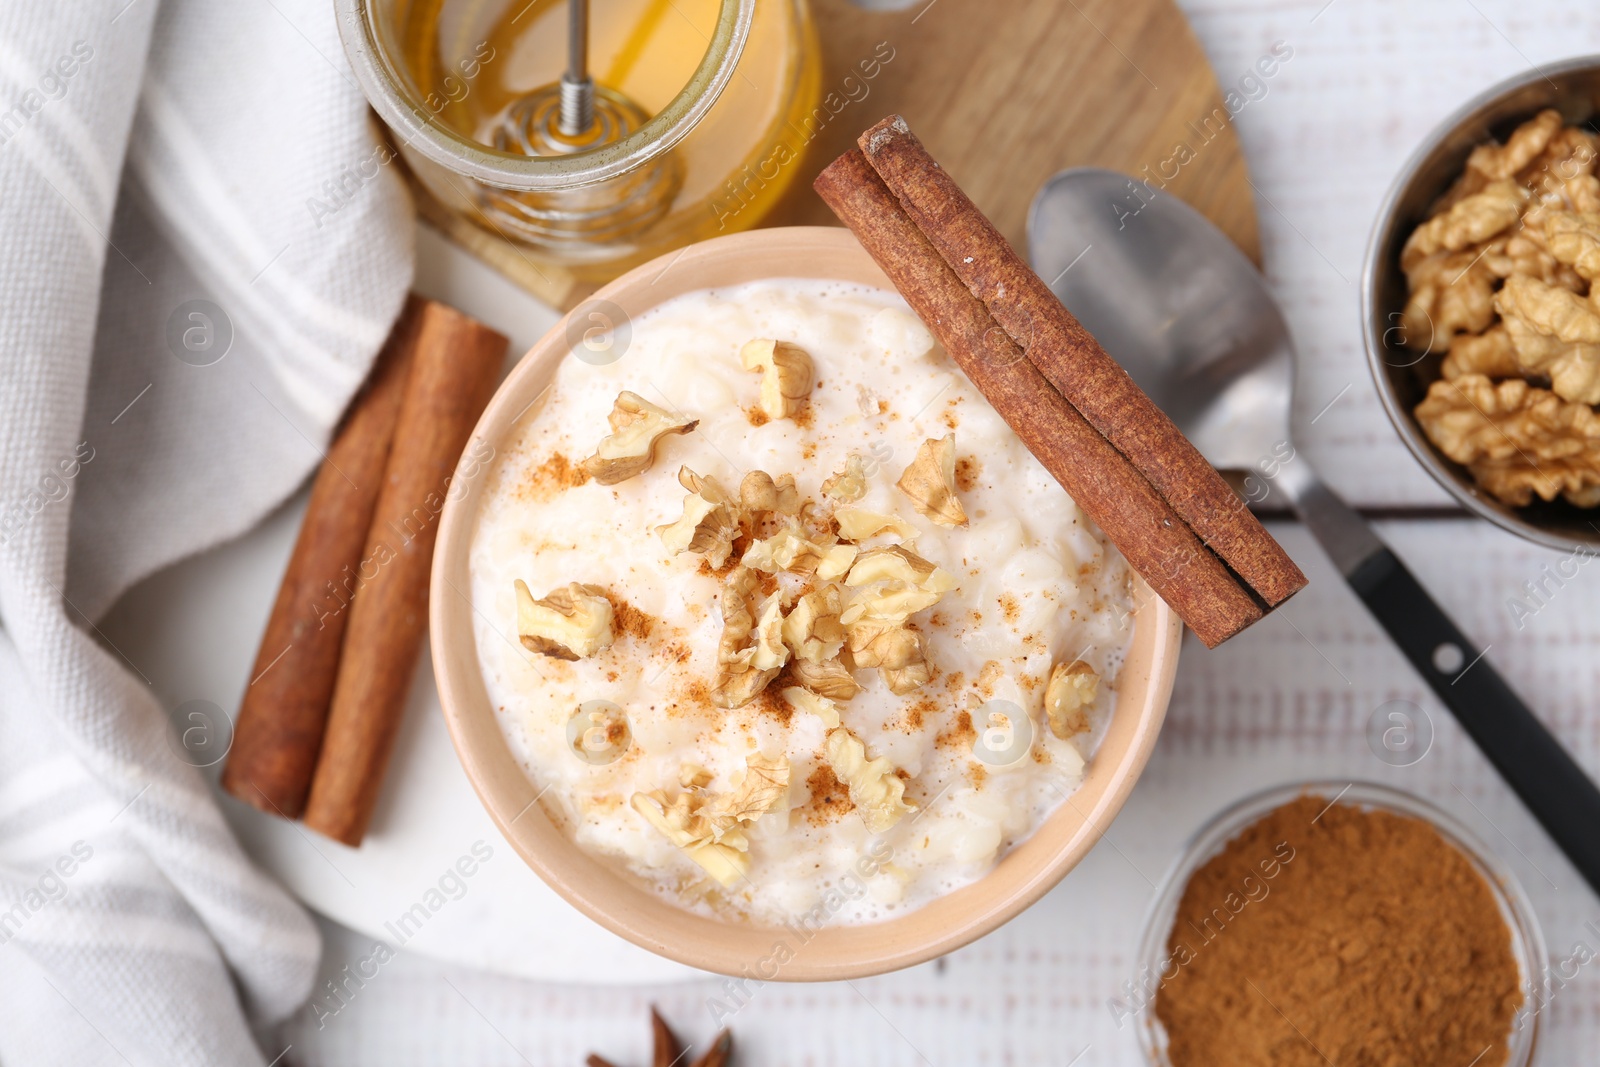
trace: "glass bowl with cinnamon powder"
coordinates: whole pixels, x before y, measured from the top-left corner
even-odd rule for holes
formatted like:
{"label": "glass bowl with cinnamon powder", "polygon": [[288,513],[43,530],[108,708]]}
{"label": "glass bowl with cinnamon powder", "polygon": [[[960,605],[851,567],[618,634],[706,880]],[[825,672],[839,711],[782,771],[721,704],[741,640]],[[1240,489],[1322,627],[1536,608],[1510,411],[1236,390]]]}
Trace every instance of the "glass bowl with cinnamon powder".
{"label": "glass bowl with cinnamon powder", "polygon": [[1149,1062],[1158,1067],[1252,1067],[1438,1065],[1521,1067],[1530,1062],[1537,1037],[1546,950],[1527,896],[1507,869],[1454,818],[1414,796],[1378,784],[1332,781],[1286,785],[1252,796],[1223,811],[1195,835],[1166,876],[1149,913],[1139,951],[1140,1040]]}

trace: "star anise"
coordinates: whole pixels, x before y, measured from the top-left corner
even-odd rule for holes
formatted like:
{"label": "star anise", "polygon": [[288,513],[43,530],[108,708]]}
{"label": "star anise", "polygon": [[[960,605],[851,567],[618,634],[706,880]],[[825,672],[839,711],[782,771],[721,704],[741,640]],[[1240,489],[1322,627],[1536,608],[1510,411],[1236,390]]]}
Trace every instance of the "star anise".
{"label": "star anise", "polygon": [[[683,1062],[688,1050],[684,1048],[653,1005],[650,1011],[653,1041],[652,1067],[683,1067]],[[698,1058],[688,1063],[688,1067],[726,1067],[730,1062],[732,1047],[731,1031],[724,1029],[713,1039],[710,1048]],[[586,1060],[588,1067],[615,1067],[611,1062],[595,1054],[591,1054]]]}

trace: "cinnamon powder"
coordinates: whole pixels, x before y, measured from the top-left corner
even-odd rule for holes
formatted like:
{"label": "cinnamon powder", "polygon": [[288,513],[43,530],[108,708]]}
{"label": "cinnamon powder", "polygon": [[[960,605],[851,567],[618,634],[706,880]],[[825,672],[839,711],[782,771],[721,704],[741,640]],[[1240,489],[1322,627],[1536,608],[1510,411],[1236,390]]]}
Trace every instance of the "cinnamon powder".
{"label": "cinnamon powder", "polygon": [[1500,1067],[1506,1062],[1513,1016],[1523,1000],[1508,927],[1488,885],[1465,855],[1423,820],[1303,795],[1252,824],[1194,874],[1185,888],[1171,934],[1154,1011],[1167,1031],[1172,1067],[1421,1067],[1425,1065]]}

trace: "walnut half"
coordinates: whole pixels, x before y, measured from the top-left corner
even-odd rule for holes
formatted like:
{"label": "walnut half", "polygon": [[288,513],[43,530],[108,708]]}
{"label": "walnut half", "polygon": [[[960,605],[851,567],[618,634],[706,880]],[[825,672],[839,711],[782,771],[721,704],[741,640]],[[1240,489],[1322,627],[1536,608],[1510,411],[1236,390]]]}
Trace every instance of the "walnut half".
{"label": "walnut half", "polygon": [[551,592],[543,599],[536,600],[525,582],[518,578],[515,582],[518,633],[521,643],[532,652],[566,660],[586,658],[610,646],[613,641],[613,606],[600,587],[575,583]]}
{"label": "walnut half", "polygon": [[1429,438],[1449,458],[1466,466],[1485,489],[1509,505],[1524,506],[1536,495],[1547,502],[1560,494],[1579,507],[1594,506],[1600,483],[1600,415],[1587,405],[1565,401],[1518,378],[1496,383],[1481,375],[1468,374],[1455,379],[1436,381],[1414,414]]}
{"label": "walnut half", "polygon": [[1553,391],[1563,399],[1588,404],[1600,403],[1600,315],[1590,301],[1561,287],[1551,286],[1535,278],[1513,274],[1494,297],[1494,307],[1501,315],[1520,367],[1527,373],[1548,375]]}
{"label": "walnut half", "polygon": [[667,434],[686,434],[694,430],[699,421],[682,419],[629,391],[623,391],[618,395],[608,419],[613,432],[599,442],[595,454],[584,461],[584,470],[600,484],[611,485],[624,481],[648,469],[653,462],[658,441]]}

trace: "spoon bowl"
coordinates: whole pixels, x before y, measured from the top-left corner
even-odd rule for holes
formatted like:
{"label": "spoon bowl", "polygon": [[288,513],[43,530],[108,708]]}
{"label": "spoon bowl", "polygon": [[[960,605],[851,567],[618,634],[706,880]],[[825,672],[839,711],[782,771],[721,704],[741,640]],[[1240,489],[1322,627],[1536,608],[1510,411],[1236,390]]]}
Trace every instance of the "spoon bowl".
{"label": "spoon bowl", "polygon": [[1050,178],[1033,202],[1027,227],[1034,268],[1060,299],[1213,464],[1222,469],[1249,469],[1289,437],[1289,415],[1294,373],[1294,348],[1287,323],[1256,268],[1214,224],[1176,199],[1106,169],[1075,168]]}

